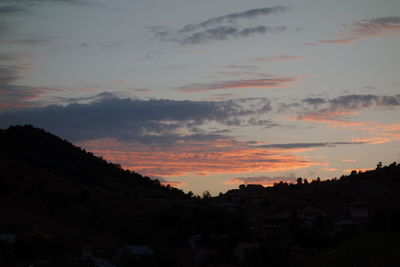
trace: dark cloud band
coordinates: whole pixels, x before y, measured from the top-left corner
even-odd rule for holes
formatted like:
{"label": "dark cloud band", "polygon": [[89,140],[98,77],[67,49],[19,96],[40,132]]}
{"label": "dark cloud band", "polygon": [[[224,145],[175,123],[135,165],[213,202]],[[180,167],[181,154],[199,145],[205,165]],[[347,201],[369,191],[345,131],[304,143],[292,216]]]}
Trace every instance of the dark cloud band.
{"label": "dark cloud band", "polygon": [[[211,101],[189,101],[121,99],[103,93],[103,99],[100,95],[97,101],[86,104],[70,104],[66,106],[53,105],[39,108],[28,109],[0,114],[0,127],[7,127],[11,124],[32,124],[46,129],[74,141],[111,137],[119,139],[137,139],[147,143],[156,139],[163,140],[173,140],[181,137],[177,130],[183,128],[190,130],[193,138],[200,138],[205,135],[208,139],[214,136],[207,133],[197,133],[197,127],[207,122],[212,121],[227,125],[241,125],[243,117],[266,113],[270,111],[270,103],[266,100],[257,100],[257,109],[247,106],[246,100],[233,100],[217,102]],[[249,119],[248,123],[253,125],[258,122]]]}

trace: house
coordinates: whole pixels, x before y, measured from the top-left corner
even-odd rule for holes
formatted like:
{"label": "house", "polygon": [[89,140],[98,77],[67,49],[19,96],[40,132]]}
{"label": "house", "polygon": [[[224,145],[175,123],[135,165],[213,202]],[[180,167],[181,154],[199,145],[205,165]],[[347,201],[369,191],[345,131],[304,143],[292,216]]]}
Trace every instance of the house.
{"label": "house", "polygon": [[0,266],[10,266],[13,259],[14,259],[16,250],[16,243],[17,237],[15,236],[17,235],[5,233],[7,234],[0,234]]}
{"label": "house", "polygon": [[347,206],[347,210],[350,217],[357,219],[365,219],[369,217],[369,212],[368,207],[366,203],[359,201],[357,201],[352,203]]}
{"label": "house", "polygon": [[126,245],[119,249],[118,250],[115,259],[119,265],[124,266],[155,266],[155,254],[151,247],[147,245]]}
{"label": "house", "polygon": [[136,256],[153,256],[154,254],[154,252],[149,246],[145,245],[127,245],[129,246],[125,246],[125,248],[128,254]]}
{"label": "house", "polygon": [[245,189],[245,201],[255,204],[261,204],[265,201],[266,197],[266,194],[265,189],[262,185],[256,184],[248,184]]}
{"label": "house", "polygon": [[289,226],[292,216],[290,212],[277,212],[279,213],[274,213],[269,215],[264,218],[264,226],[265,232],[267,237],[272,236],[276,236],[281,229],[286,228]]}
{"label": "house", "polygon": [[238,203],[236,202],[246,202],[254,204],[260,204],[264,202],[266,198],[266,193],[265,189],[262,185],[256,184],[252,184],[244,185],[244,184],[239,186],[239,189],[237,189],[229,190],[226,194],[227,200]]}
{"label": "house", "polygon": [[358,223],[353,221],[354,220],[348,220],[344,219],[333,223],[333,230],[335,234],[337,234],[347,230],[348,231],[353,231],[361,227],[362,226]]}
{"label": "house", "polygon": [[237,210],[236,206],[237,207],[236,203],[232,202],[223,202],[219,204],[219,206],[225,209],[229,212],[236,212]]}
{"label": "house", "polygon": [[303,222],[303,224],[307,227],[311,227],[318,216],[324,216],[325,214],[319,209],[314,206],[308,206],[304,208],[297,211],[297,214],[299,221]]}
{"label": "house", "polygon": [[260,247],[261,244],[257,242],[254,242],[250,243],[238,243],[235,248],[233,254],[241,261],[243,260],[245,255],[247,251],[255,250]]}
{"label": "house", "polygon": [[102,258],[95,257],[91,257],[90,260],[94,266],[99,267],[115,267],[117,266],[113,264]]}
{"label": "house", "polygon": [[189,240],[189,245],[191,249],[196,249],[200,247],[201,239],[201,234],[194,234],[196,235],[192,235]]}
{"label": "house", "polygon": [[227,191],[227,193],[226,193],[228,201],[236,202],[240,202],[242,200],[243,196],[243,192],[241,190],[237,189],[234,189]]}
{"label": "house", "polygon": [[0,242],[2,242],[11,244],[16,242],[17,236],[13,234],[0,234]]}

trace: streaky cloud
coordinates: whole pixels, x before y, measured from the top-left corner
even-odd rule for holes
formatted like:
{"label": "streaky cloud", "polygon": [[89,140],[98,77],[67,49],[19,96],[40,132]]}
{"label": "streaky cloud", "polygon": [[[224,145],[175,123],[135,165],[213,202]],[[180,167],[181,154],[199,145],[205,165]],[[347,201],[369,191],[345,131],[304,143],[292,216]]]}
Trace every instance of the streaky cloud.
{"label": "streaky cloud", "polygon": [[196,83],[189,85],[177,88],[174,89],[178,91],[193,93],[198,92],[217,90],[222,90],[240,88],[277,88],[286,87],[296,83],[303,76],[290,76],[292,77],[272,78],[257,79],[247,80],[241,80],[225,81],[210,83]]}
{"label": "streaky cloud", "polygon": [[353,141],[351,142],[330,142],[310,143],[294,143],[278,144],[274,144],[258,145],[258,147],[268,148],[289,149],[302,149],[306,148],[327,147],[334,147],[337,145],[351,145],[366,144],[369,142],[361,141]]}
{"label": "streaky cloud", "polygon": [[16,84],[17,80],[21,77],[20,76],[19,72],[23,69],[18,67],[5,65],[0,65],[0,107],[3,112],[17,109],[30,107],[37,106],[39,98],[46,94],[50,92],[58,91],[58,89],[45,87],[20,85]]}
{"label": "streaky cloud", "polygon": [[351,43],[358,40],[372,37],[393,36],[400,36],[400,16],[390,16],[386,17],[380,17],[353,22],[354,23],[344,25],[345,29],[341,32],[337,34],[338,38],[322,40],[318,41],[319,43],[332,44],[346,44]]}
{"label": "streaky cloud", "polygon": [[13,6],[12,5],[8,6],[0,6],[0,15],[4,16],[9,15],[13,15],[20,14],[25,12],[25,9],[21,7],[17,6]]}
{"label": "streaky cloud", "polygon": [[285,61],[296,61],[301,60],[305,57],[299,56],[290,55],[284,54],[280,54],[282,55],[278,55],[266,57],[259,57],[247,60],[242,61],[240,62],[249,63],[260,63],[266,62]]}
{"label": "streaky cloud", "polygon": [[253,19],[261,16],[265,16],[276,13],[281,13],[290,10],[290,8],[285,6],[277,6],[273,7],[269,7],[249,10],[242,12],[232,13],[227,15],[216,17],[211,18],[199,23],[191,24],[185,26],[178,31],[181,33],[193,32],[199,29],[203,29],[216,26],[215,25],[226,23],[227,24],[231,24],[241,19]]}

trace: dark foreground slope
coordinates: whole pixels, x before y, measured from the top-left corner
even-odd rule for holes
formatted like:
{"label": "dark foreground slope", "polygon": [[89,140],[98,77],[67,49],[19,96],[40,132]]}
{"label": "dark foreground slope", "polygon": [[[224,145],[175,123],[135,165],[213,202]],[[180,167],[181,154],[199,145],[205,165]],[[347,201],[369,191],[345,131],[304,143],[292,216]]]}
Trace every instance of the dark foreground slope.
{"label": "dark foreground slope", "polygon": [[[122,261],[118,255],[118,249],[127,245],[147,245],[155,251],[150,261],[136,266],[169,266],[187,261],[192,262],[195,256],[187,245],[192,235],[198,234],[209,235],[224,234],[230,238],[244,229],[239,216],[227,213],[219,208],[204,203],[200,200],[192,197],[175,188],[163,186],[158,181],[127,170],[123,170],[119,165],[110,163],[43,130],[29,126],[14,126],[0,132],[0,266],[26,266],[33,262],[37,266],[87,266],[89,257],[84,257],[87,251],[97,257],[103,258],[120,266],[130,266]],[[17,240],[1,240],[15,236]]]}

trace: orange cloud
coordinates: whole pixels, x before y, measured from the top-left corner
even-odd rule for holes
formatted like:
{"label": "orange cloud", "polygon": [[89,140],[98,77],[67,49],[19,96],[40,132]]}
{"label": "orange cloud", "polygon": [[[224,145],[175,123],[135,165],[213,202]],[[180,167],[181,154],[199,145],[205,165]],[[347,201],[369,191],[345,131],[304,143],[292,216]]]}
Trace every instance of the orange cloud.
{"label": "orange cloud", "polygon": [[240,88],[265,88],[263,89],[272,88],[279,88],[291,86],[297,83],[299,78],[304,78],[304,76],[294,76],[292,77],[272,78],[256,79],[248,80],[226,81],[206,84],[200,83],[193,84],[191,85],[178,88],[176,90],[184,92],[199,92],[215,90],[231,89]]}
{"label": "orange cloud", "polygon": [[335,168],[325,168],[321,170],[325,171],[336,171],[339,169]]}
{"label": "orange cloud", "polygon": [[278,56],[262,57],[258,57],[256,58],[243,61],[241,62],[252,63],[265,62],[284,61],[296,61],[304,59],[305,58],[301,56],[285,55],[276,55]]}
{"label": "orange cloud", "polygon": [[146,146],[138,143],[122,143],[113,139],[101,139],[77,144],[88,150],[112,162],[116,162],[120,164],[125,168],[133,170],[146,175],[155,176],[176,176],[192,174],[199,175],[207,175],[211,173],[241,173],[258,172],[281,171],[293,170],[301,168],[305,168],[321,163],[308,160],[307,158],[291,154],[291,150],[275,149],[270,149],[259,147],[255,147],[245,142],[221,139],[220,140],[196,142],[195,141],[183,142],[179,142],[173,146],[166,148]]}
{"label": "orange cloud", "polygon": [[379,144],[389,142],[392,140],[389,138],[382,137],[378,136],[375,136],[377,137],[365,138],[356,138],[352,140],[355,142],[364,142],[370,144]]}
{"label": "orange cloud", "polygon": [[394,124],[377,125],[371,124],[367,125],[367,124],[363,127],[362,128],[365,132],[369,132],[371,136],[372,137],[362,138],[354,138],[353,141],[358,142],[365,142],[369,144],[378,144],[390,142],[400,140],[400,124],[398,123],[392,123]]}
{"label": "orange cloud", "polygon": [[339,161],[346,162],[356,162],[356,160],[352,159],[342,159]]}
{"label": "orange cloud", "polygon": [[335,44],[346,44],[354,42],[354,41],[360,39],[355,37],[354,37],[350,37],[348,38],[340,39],[324,40],[319,41],[320,43]]}
{"label": "orange cloud", "polygon": [[375,132],[378,132],[383,138],[387,138],[391,140],[400,140],[400,123],[392,123],[394,124],[390,124],[374,127],[370,128],[366,128],[364,129],[368,130]]}

